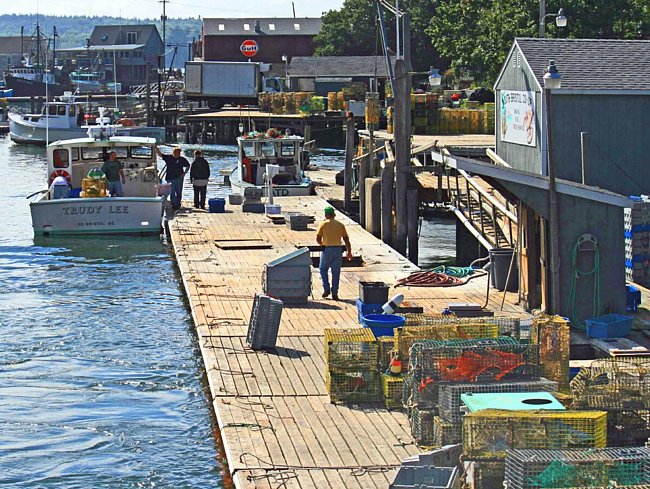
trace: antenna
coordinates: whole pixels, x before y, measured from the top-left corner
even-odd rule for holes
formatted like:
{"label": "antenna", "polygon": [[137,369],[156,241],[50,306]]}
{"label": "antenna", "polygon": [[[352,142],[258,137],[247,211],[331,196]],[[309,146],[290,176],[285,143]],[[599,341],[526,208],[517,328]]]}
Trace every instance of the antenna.
{"label": "antenna", "polygon": [[294,18],[295,20],[296,16],[295,7],[295,4],[292,0],[293,19]]}
{"label": "antenna", "polygon": [[[159,3],[162,3],[163,11],[161,18],[163,30],[163,34],[162,38],[163,44],[163,49],[167,48],[166,47],[166,22],[167,18],[166,13],[166,4],[171,0],[159,0]],[[163,61],[163,70],[166,66],[166,59],[164,56]]]}

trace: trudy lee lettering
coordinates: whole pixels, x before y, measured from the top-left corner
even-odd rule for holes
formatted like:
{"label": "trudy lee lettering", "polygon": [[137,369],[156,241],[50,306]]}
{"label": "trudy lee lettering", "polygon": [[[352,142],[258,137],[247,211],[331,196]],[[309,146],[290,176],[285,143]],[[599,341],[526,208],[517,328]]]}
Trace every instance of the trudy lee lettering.
{"label": "trudy lee lettering", "polygon": [[102,205],[82,205],[80,206],[74,206],[62,207],[63,214],[66,216],[85,215],[100,215],[104,213],[111,214],[129,214],[129,205],[110,205],[106,206]]}

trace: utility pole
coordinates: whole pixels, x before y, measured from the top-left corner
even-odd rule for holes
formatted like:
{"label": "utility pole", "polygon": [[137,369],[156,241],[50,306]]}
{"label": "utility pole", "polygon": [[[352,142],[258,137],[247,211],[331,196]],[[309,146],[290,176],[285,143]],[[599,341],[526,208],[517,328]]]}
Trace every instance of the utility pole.
{"label": "utility pole", "polygon": [[[163,12],[161,16],[162,25],[163,29],[163,34],[162,38],[163,44],[163,50],[167,49],[166,48],[166,23],[167,19],[166,12],[166,3],[170,1],[171,0],[159,0],[160,4],[161,2],[163,7]],[[164,55],[163,56],[162,60],[163,64],[162,68],[165,69],[166,67],[166,61]]]}
{"label": "utility pole", "polygon": [[545,29],[546,7],[546,0],[539,0],[539,38],[544,38],[545,36]]}
{"label": "utility pole", "polygon": [[56,40],[58,36],[56,26],[53,26],[53,49],[52,66],[53,70],[56,66]]}

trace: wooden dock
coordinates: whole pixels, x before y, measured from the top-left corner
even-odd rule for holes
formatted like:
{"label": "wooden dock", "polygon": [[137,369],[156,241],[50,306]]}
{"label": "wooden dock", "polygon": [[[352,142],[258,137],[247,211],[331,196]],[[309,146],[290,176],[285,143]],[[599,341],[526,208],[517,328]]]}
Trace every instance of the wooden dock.
{"label": "wooden dock", "polygon": [[[307,304],[285,305],[276,350],[272,352],[251,351],[246,345],[247,326],[254,295],[260,291],[264,264],[303,246],[315,245],[315,223],[306,231],[293,231],[261,214],[241,213],[241,207],[227,206],[224,214],[190,210],[179,212],[169,226],[173,247],[195,325],[227,462],[227,468],[236,488],[387,488],[401,460],[420,451],[412,442],[408,420],[404,412],[387,410],[377,405],[331,405],[325,386],[323,328],[358,328],[356,304],[359,280],[393,283],[418,268],[343,215],[338,218],[347,225],[354,254],[363,256],[363,267],[343,267],[338,301],[320,299],[321,286],[317,267],[312,269],[312,295]],[[409,301],[424,308],[426,312],[440,312],[450,302],[485,302],[487,277],[482,276],[456,288],[399,288]],[[326,201],[317,196],[274,199],[286,211],[297,211],[313,216],[320,222]],[[516,294],[506,293],[504,310],[500,311],[503,294],[490,291],[488,308],[503,316],[520,316],[524,312],[515,304]]]}

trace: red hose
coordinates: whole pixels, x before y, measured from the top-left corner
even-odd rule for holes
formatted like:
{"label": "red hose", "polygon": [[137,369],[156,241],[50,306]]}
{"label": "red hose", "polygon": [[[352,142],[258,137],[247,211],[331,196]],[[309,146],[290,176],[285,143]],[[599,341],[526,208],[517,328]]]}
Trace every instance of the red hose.
{"label": "red hose", "polygon": [[425,287],[437,287],[456,286],[464,284],[467,281],[441,273],[426,271],[421,272],[415,272],[407,277],[404,278],[397,281],[396,286]]}

